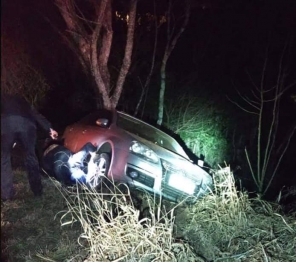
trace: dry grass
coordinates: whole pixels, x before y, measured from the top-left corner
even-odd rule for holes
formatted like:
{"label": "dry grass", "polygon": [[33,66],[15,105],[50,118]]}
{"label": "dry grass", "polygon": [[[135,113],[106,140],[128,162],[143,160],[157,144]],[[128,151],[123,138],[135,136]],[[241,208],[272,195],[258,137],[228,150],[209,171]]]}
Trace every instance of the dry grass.
{"label": "dry grass", "polygon": [[55,180],[44,179],[44,196],[35,199],[30,191],[24,170],[15,170],[15,184],[17,191],[17,200],[1,202],[1,248],[5,258],[1,257],[1,261],[34,261],[74,262],[117,261],[145,261],[233,261],[292,262],[296,261],[296,220],[293,211],[290,216],[283,215],[280,205],[256,199],[249,199],[246,193],[237,191],[232,174],[228,168],[214,172],[215,187],[214,192],[199,200],[194,204],[188,205],[183,202],[177,205],[146,194],[138,194],[142,200],[141,208],[131,194],[128,188],[123,185],[115,185],[111,181],[100,191],[91,190],[83,186],[64,188]]}
{"label": "dry grass", "polygon": [[196,253],[199,254],[209,261],[296,261],[296,226],[295,217],[290,216],[286,217],[278,213],[278,206],[259,199],[249,199],[246,193],[237,191],[235,185],[233,176],[229,168],[225,168],[214,173],[215,187],[215,193],[210,194],[199,201],[187,211],[191,215],[188,215],[187,223],[182,227],[184,231],[183,235],[192,245]]}
{"label": "dry grass", "polygon": [[156,201],[150,196],[145,194],[146,202],[148,205],[149,213],[147,217],[140,218],[140,211],[135,208],[129,189],[124,185],[115,185],[112,181],[108,181],[102,191],[98,191],[90,189],[83,185],[66,190],[60,187],[60,190],[67,202],[69,211],[61,219],[63,225],[71,224],[78,220],[83,228],[83,232],[80,236],[79,242],[85,244],[85,240],[89,249],[89,257],[86,261],[181,261],[177,258],[188,258],[184,261],[189,261],[190,256],[193,260],[195,256],[187,245],[180,243],[174,243],[173,233],[174,217],[174,208],[167,212],[160,205],[156,205]]}

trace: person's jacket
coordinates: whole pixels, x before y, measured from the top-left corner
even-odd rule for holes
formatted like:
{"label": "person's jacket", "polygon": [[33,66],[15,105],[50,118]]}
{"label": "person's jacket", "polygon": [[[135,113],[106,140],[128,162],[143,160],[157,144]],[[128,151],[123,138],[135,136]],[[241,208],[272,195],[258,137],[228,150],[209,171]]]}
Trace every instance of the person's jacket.
{"label": "person's jacket", "polygon": [[1,94],[1,118],[4,117],[12,115],[16,116],[20,116],[26,118],[30,121],[37,123],[46,131],[49,131],[51,127],[51,123],[43,116],[39,113],[32,107],[30,105],[24,98],[19,95],[15,95]]}

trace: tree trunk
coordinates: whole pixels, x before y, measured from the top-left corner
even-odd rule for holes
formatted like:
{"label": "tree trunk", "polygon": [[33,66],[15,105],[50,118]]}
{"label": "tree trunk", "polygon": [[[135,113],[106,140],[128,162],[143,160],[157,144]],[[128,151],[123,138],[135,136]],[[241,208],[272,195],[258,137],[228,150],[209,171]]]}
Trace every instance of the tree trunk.
{"label": "tree trunk", "polygon": [[182,25],[179,29],[175,36],[173,38],[173,31],[171,27],[171,19],[172,13],[171,9],[172,5],[171,0],[170,0],[168,9],[167,14],[167,42],[162,62],[161,71],[160,73],[161,77],[161,86],[159,96],[158,118],[157,123],[159,125],[161,125],[163,121],[164,107],[164,97],[166,86],[166,68],[167,62],[171,54],[174,49],[177,42],[181,35],[184,31],[188,23],[190,15],[190,1],[188,0],[186,1],[185,6],[185,17]]}
{"label": "tree trunk", "polygon": [[[157,46],[158,40],[158,30],[157,19],[155,19],[155,35],[153,51],[151,64],[150,71],[146,79],[145,83],[135,110],[134,115],[137,116],[142,102],[144,97],[146,98],[147,97],[148,89],[151,79],[154,69],[156,53]],[[144,102],[142,112],[142,117],[144,112],[146,99],[144,99]],[[155,4],[155,0],[154,2],[154,14],[156,18]]]}
{"label": "tree trunk", "polygon": [[168,58],[168,56],[165,56],[162,62],[161,71],[161,84],[159,96],[159,100],[158,117],[157,124],[160,125],[161,125],[163,121],[164,107],[164,97],[166,85],[166,66]]}
{"label": "tree trunk", "polygon": [[75,0],[56,0],[57,5],[70,33],[70,39],[67,37],[67,42],[73,51],[74,50],[82,66],[86,72],[90,72],[92,79],[96,86],[96,90],[95,91],[101,95],[103,102],[103,107],[109,109],[115,108],[121,95],[123,86],[130,67],[133,47],[133,43],[137,5],[137,0],[130,0],[130,8],[127,22],[127,35],[124,56],[114,92],[112,93],[110,86],[110,72],[108,67],[108,63],[112,45],[113,38],[112,21],[112,5],[110,0],[93,1],[89,3],[92,4],[95,11],[96,17],[95,21],[91,21],[84,17]]}
{"label": "tree trunk", "polygon": [[111,49],[112,42],[113,38],[112,19],[112,11],[111,2],[110,0],[107,4],[105,11],[103,26],[104,33],[102,37],[102,45],[100,50],[99,59],[99,70],[101,73],[104,84],[105,82],[106,91],[110,96],[110,74],[108,68],[108,61]]}
{"label": "tree trunk", "polygon": [[112,96],[112,104],[114,108],[117,104],[121,95],[124,82],[127,74],[130,67],[134,40],[134,36],[136,17],[137,4],[137,0],[131,0],[130,3],[129,17],[128,21],[127,36],[125,50],[125,52],[122,65],[119,74],[116,85],[115,90]]}

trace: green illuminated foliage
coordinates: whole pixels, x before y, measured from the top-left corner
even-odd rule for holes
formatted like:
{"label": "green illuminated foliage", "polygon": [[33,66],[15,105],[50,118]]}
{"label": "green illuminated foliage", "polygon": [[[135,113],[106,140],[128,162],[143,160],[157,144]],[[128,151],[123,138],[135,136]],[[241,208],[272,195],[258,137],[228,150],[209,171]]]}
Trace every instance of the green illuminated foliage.
{"label": "green illuminated foliage", "polygon": [[212,100],[184,95],[183,96],[169,103],[166,107],[166,118],[165,125],[179,135],[191,151],[198,156],[204,155],[206,163],[214,165],[224,162],[228,153],[228,147],[226,139],[226,135],[228,128],[226,116],[223,116],[223,111],[218,109],[218,105]]}

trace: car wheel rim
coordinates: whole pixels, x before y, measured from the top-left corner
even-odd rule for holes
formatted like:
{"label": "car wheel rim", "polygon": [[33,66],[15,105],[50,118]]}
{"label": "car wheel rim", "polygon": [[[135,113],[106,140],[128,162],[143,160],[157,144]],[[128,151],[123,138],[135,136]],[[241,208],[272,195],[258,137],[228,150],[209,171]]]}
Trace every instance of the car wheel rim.
{"label": "car wheel rim", "polygon": [[106,160],[104,158],[100,158],[97,162],[96,170],[94,175],[93,176],[89,178],[89,180],[88,184],[92,187],[97,187],[99,184],[101,180],[101,176],[102,177],[106,175],[106,167],[107,169]]}

